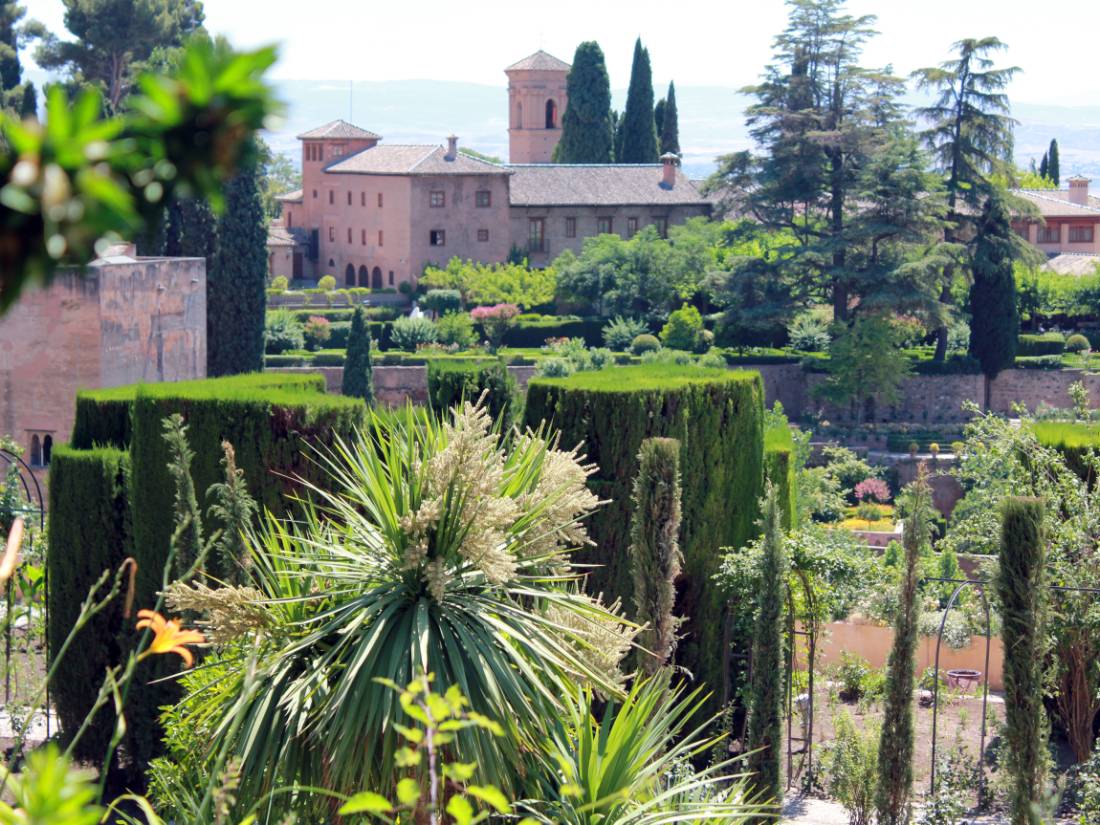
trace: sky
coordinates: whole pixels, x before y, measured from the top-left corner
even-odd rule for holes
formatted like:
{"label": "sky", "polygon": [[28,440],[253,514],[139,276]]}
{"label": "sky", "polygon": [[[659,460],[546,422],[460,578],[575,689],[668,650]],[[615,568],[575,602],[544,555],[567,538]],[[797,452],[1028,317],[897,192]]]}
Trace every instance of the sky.
{"label": "sky", "polygon": [[[538,5],[520,0],[414,0],[405,2],[349,0],[204,0],[207,29],[226,36],[239,48],[279,43],[281,57],[271,76],[282,79],[363,80],[439,79],[505,86],[504,67],[541,47],[568,62],[580,40],[597,39],[606,54],[613,89],[627,86],[634,40],[639,35],[650,51],[656,89],[668,84],[738,87],[754,82],[770,55],[772,38],[785,24],[783,0],[630,0],[556,0]],[[865,47],[865,66],[891,65],[900,75],[945,59],[954,40],[994,35],[1010,45],[1003,62],[1023,68],[1008,91],[1014,101],[1062,105],[1100,105],[1100,75],[1091,55],[1100,43],[1100,3],[1095,0],[1049,0],[1038,3],[1019,0],[849,0],[850,14],[877,14],[879,35]],[[28,15],[63,33],[62,0],[27,0]]]}

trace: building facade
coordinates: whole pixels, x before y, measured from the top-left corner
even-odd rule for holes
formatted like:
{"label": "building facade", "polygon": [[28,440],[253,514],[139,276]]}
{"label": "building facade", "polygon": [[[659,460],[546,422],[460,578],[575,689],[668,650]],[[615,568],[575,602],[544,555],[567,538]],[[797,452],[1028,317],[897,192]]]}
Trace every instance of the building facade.
{"label": "building facade", "polygon": [[560,118],[567,104],[565,85],[569,65],[541,51],[509,67],[510,164],[493,163],[459,151],[458,138],[450,135],[445,146],[385,144],[378,134],[338,120],[301,134],[303,189],[281,196],[282,215],[268,230],[269,274],[313,281],[330,274],[344,287],[389,288],[415,282],[428,264],[444,264],[453,257],[489,263],[504,262],[513,252],[527,256],[533,266],[544,266],[565,249],[579,251],[584,238],[607,232],[629,237],[647,225],[655,225],[662,234],[672,225],[697,215],[709,215],[711,203],[680,170],[677,156],[665,155],[659,164],[619,165],[572,165],[548,163],[560,137]]}
{"label": "building facade", "polygon": [[80,389],[118,386],[138,382],[172,381],[206,377],[206,262],[201,258],[138,258],[131,247],[120,247],[91,263],[82,274],[61,274],[46,288],[28,289],[0,320],[0,432],[10,435],[25,448],[25,457],[35,469],[48,467],[52,446],[68,442],[74,421],[76,391]]}
{"label": "building facade", "polygon": [[1033,204],[1038,212],[1040,218],[1023,218],[1013,221],[1013,228],[1052,259],[1064,256],[1079,256],[1096,257],[1095,262],[1087,260],[1087,264],[1100,263],[1100,236],[1100,199],[1089,194],[1090,179],[1078,176],[1069,179],[1067,189],[1049,190],[1017,190],[1016,194]]}

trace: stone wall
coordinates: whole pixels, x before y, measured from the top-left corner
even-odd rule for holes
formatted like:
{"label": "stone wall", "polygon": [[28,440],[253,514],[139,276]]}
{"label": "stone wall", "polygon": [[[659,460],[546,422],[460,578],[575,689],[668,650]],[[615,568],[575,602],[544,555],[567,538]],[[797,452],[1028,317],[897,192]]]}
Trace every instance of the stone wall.
{"label": "stone wall", "polygon": [[1100,375],[1087,373],[1080,370],[1005,370],[991,383],[989,405],[991,411],[1002,414],[1010,413],[1015,402],[1033,410],[1041,404],[1053,407],[1067,408],[1071,406],[1068,390],[1070,384],[1081,380],[1089,391],[1093,408],[1100,407]]}

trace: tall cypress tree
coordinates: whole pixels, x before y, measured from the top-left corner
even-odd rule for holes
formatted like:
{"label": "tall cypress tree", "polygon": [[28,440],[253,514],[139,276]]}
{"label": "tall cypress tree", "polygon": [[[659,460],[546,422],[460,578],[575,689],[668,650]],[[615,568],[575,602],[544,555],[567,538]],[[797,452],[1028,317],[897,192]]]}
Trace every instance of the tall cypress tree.
{"label": "tall cypress tree", "polygon": [[371,345],[370,330],[363,307],[357,307],[353,316],[349,333],[347,349],[342,380],[341,392],[348,396],[363,398],[368,404],[372,404],[374,399],[373,392]]}
{"label": "tall cypress tree", "polygon": [[1044,152],[1038,168],[1038,173],[1041,178],[1049,178],[1049,152]]}
{"label": "tall cypress tree", "polygon": [[785,547],[778,493],[772,482],[767,481],[763,507],[763,554],[760,579],[759,607],[756,618],[752,650],[748,727],[746,734],[746,744],[751,753],[748,764],[754,791],[761,800],[778,804],[782,798],[780,768],[782,744],[783,644],[782,622],[785,586],[789,563]]}
{"label": "tall cypress tree", "polygon": [[661,147],[661,136],[663,127],[666,102],[666,98],[660,98],[654,106],[654,120],[658,138],[658,150],[659,154],[663,154],[663,150]]}
{"label": "tall cypress tree", "polygon": [[1048,171],[1047,175],[1056,186],[1060,185],[1060,170],[1059,149],[1058,144],[1056,139],[1052,139],[1047,153],[1048,161]]}
{"label": "tall cypress tree", "polygon": [[610,83],[603,53],[596,41],[584,41],[577,48],[567,80],[568,102],[562,120],[562,135],[553,155],[556,163],[608,163],[614,159]]}
{"label": "tall cypress tree", "polygon": [[992,378],[1014,363],[1018,344],[1019,324],[1013,263],[1018,254],[1018,237],[1011,227],[1011,215],[1003,197],[995,190],[985,203],[973,245],[972,268],[973,279],[969,294],[971,318],[970,354],[980,362],[983,373]]}
{"label": "tall cypress tree", "polygon": [[678,127],[678,113],[674,83],[670,81],[662,117],[658,124],[660,129],[660,154],[668,153],[681,154]]}
{"label": "tall cypress tree", "polygon": [[228,375],[262,370],[263,364],[267,269],[266,230],[254,153],[227,185],[225,210],[218,220],[217,243],[212,270],[207,272],[207,371],[209,376]]}
{"label": "tall cypress tree", "polygon": [[1043,535],[1043,501],[1037,498],[1010,497],[1004,501],[1001,517],[1002,533],[996,587],[1002,614],[1002,637],[1005,651],[1004,672],[1007,767],[1010,779],[1009,799],[1012,825],[1033,825],[1038,822],[1032,806],[1039,803],[1044,791],[1043,749],[1046,737],[1045,713],[1043,708],[1044,612],[1045,583],[1044,579],[1045,539]]}
{"label": "tall cypress tree", "polygon": [[658,161],[657,133],[654,117],[654,96],[649,55],[638,37],[635,45],[629,90],[623,117],[623,132],[622,149],[618,161],[624,163],[654,163]]}
{"label": "tall cypress tree", "polygon": [[913,778],[912,761],[914,746],[912,699],[915,666],[914,659],[918,641],[919,606],[917,602],[920,559],[929,542],[929,521],[931,513],[931,492],[922,468],[920,474],[908,491],[909,516],[906,520],[903,540],[905,556],[899,595],[899,606],[894,625],[894,640],[887,666],[887,681],[883,721],[880,737],[880,768],[875,798],[879,825],[908,825],[910,814],[910,800]]}

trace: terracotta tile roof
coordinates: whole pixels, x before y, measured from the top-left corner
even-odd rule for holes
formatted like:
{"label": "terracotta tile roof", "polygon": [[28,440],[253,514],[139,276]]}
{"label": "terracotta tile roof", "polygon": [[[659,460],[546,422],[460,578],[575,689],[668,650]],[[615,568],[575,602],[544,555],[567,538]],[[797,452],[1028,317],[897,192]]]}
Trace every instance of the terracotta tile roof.
{"label": "terracotta tile roof", "polygon": [[1083,276],[1095,274],[1100,268],[1100,255],[1079,253],[1064,253],[1052,257],[1044,264],[1043,268],[1060,274],[1067,274]]}
{"label": "terracotta tile roof", "polygon": [[1067,190],[1022,190],[1014,190],[1015,194],[1029,201],[1035,205],[1043,217],[1057,217],[1100,216],[1100,198],[1093,196],[1088,196],[1088,205],[1082,205],[1073,203],[1068,200],[1069,194]]}
{"label": "terracotta tile roof", "polygon": [[605,206],[634,205],[642,206],[707,205],[711,202],[704,197],[681,170],[677,169],[675,185],[671,188],[662,187],[662,166],[658,164],[618,165],[533,164],[529,165],[511,165],[510,202],[513,206],[601,205]]}
{"label": "terracotta tile roof", "polygon": [[380,140],[381,136],[369,131],[353,125],[341,119],[338,119],[298,135],[297,139],[318,139],[322,138],[345,139],[373,139]]}
{"label": "terracotta tile roof", "polygon": [[567,71],[571,70],[571,65],[559,59],[540,49],[534,53],[507,67],[504,72],[522,70],[555,71]]}
{"label": "terracotta tile roof", "polygon": [[471,157],[460,152],[454,160],[446,160],[446,150],[441,146],[419,145],[380,144],[334,161],[325,167],[325,172],[343,174],[417,175],[475,174],[508,174],[508,169],[499,165]]}
{"label": "terracotta tile roof", "polygon": [[273,197],[276,201],[292,203],[300,203],[303,199],[303,190],[300,189],[280,194]]}
{"label": "terracotta tile roof", "polygon": [[266,244],[269,247],[275,247],[296,246],[296,241],[284,226],[280,224],[270,224],[268,227],[268,234]]}

